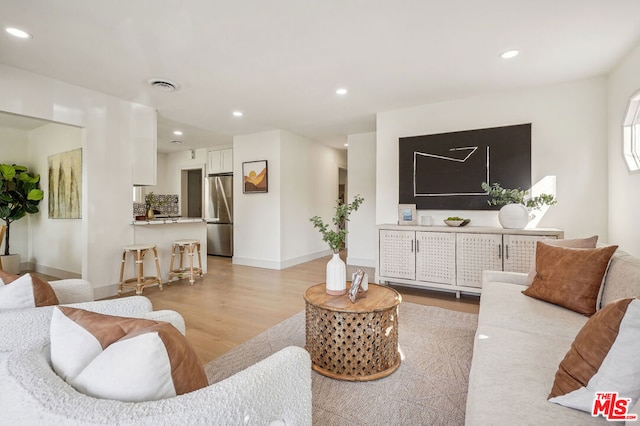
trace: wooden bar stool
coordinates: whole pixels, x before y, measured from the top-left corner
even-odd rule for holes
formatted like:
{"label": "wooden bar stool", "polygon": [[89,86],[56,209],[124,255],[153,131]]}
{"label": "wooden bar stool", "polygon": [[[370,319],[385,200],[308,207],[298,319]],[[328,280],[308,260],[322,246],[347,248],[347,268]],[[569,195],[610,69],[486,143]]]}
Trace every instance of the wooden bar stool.
{"label": "wooden bar stool", "polygon": [[[123,249],[118,295],[122,295],[123,287],[130,287],[136,289],[136,295],[141,295],[144,287],[157,284],[162,292],[163,288],[161,273],[156,245],[150,244],[135,244],[122,247]],[[156,276],[144,276],[143,263],[144,257],[149,251],[153,251],[156,268]],[[124,280],[124,275],[126,259],[128,253],[132,254],[134,258],[134,268],[136,277]]]}
{"label": "wooden bar stool", "polygon": [[[200,241],[195,239],[185,239],[181,240],[176,240],[172,245],[172,250],[169,274],[169,276],[167,284],[169,285],[174,277],[180,279],[185,275],[189,275],[189,284],[193,286],[195,279],[195,275],[203,276],[200,248]],[[189,265],[188,269],[182,265],[185,251],[189,259]],[[198,263],[198,267],[194,267],[194,260],[193,258],[197,251]],[[176,254],[179,254],[179,266],[174,268]]]}

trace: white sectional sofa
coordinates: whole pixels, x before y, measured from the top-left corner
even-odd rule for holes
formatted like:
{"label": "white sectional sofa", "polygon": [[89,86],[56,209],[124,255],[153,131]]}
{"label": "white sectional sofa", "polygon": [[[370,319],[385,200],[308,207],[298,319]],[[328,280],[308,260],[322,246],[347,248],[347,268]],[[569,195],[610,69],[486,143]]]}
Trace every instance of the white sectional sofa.
{"label": "white sectional sofa", "polygon": [[[611,424],[602,417],[593,417],[588,413],[561,406],[547,401],[558,366],[569,349],[576,335],[587,321],[588,317],[559,306],[525,296],[522,292],[527,284],[527,274],[492,271],[484,271],[478,325],[469,380],[465,422],[467,426],[504,425],[576,425]],[[618,250],[613,256],[608,270],[605,276],[601,302],[601,307],[618,299],[640,296],[640,259]],[[640,401],[629,412],[640,415]],[[626,423],[629,425],[638,425],[640,421]]]}

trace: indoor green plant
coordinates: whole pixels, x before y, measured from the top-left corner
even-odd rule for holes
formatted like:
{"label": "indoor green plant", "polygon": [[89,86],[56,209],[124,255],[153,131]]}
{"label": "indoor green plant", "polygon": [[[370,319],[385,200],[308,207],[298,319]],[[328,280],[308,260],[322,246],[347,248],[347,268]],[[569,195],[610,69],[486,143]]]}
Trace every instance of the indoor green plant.
{"label": "indoor green plant", "polygon": [[352,212],[357,210],[364,200],[360,195],[356,195],[351,203],[346,204],[342,203],[338,200],[335,209],[335,213],[332,219],[332,225],[326,224],[319,216],[315,216],[309,219],[313,224],[314,228],[318,229],[322,235],[322,239],[327,243],[333,252],[333,258],[327,263],[326,274],[326,290],[328,294],[338,295],[346,293],[346,266],[339,256],[339,250],[343,247],[347,233],[345,222],[349,220],[349,216]]}
{"label": "indoor green plant", "polygon": [[503,206],[500,210],[499,217],[500,222],[504,228],[524,228],[529,221],[530,215],[532,210],[537,210],[546,205],[551,206],[557,204],[557,201],[553,195],[544,193],[534,197],[531,196],[529,191],[519,189],[508,189],[502,188],[500,184],[494,183],[490,185],[484,181],[481,186],[486,193],[492,199],[488,200],[488,205]]}
{"label": "indoor green plant", "polygon": [[[11,223],[24,217],[28,214],[33,214],[39,211],[38,206],[44,195],[43,191],[39,188],[40,175],[30,172],[27,167],[19,165],[0,164],[0,218],[6,223],[5,245],[4,256],[10,256],[10,235]],[[19,272],[19,266],[20,262],[18,256],[17,265],[18,272],[12,267],[13,271],[9,271],[7,267],[8,261],[3,259],[3,266],[6,271],[15,273]]]}

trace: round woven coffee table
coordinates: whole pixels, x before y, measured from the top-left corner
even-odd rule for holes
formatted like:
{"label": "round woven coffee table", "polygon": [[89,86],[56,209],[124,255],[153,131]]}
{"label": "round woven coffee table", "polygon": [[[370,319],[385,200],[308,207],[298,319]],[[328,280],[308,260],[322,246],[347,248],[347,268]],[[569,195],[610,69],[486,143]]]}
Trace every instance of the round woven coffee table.
{"label": "round woven coffee table", "polygon": [[325,376],[340,380],[357,381],[367,381],[386,377],[395,371],[400,365],[400,355],[398,351],[398,307],[401,302],[401,295],[396,291],[388,287],[369,283],[367,295],[353,303],[349,300],[348,295],[334,296],[326,294],[324,282],[307,289],[304,295],[306,303],[306,343],[305,348],[311,355],[312,369]]}

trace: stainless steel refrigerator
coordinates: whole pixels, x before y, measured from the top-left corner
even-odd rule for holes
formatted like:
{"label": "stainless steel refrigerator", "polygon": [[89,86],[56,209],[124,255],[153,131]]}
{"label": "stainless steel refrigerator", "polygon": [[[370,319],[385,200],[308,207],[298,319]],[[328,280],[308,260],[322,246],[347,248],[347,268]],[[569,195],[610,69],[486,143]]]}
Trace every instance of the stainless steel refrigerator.
{"label": "stainless steel refrigerator", "polygon": [[233,256],[233,178],[232,174],[214,174],[207,177],[205,208],[205,218],[207,225],[207,253],[211,255],[229,256]]}

